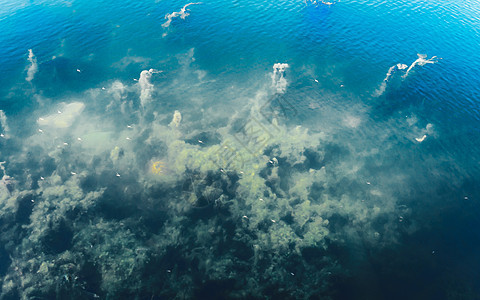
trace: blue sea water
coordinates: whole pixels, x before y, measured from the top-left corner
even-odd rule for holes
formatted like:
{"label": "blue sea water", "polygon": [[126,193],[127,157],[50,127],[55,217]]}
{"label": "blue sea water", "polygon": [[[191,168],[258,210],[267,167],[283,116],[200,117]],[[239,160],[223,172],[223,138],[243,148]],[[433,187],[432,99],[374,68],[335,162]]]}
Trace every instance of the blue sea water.
{"label": "blue sea water", "polygon": [[[0,299],[10,299],[308,299],[478,299],[480,295],[480,217],[480,2],[472,0],[460,1],[336,1],[331,4],[296,1],[206,1],[187,6],[187,1],[21,1],[5,0],[0,3],[0,108],[5,114],[1,124],[0,161],[4,161],[1,195]],[[236,149],[219,162],[208,158],[233,143]],[[67,102],[85,105],[80,111],[65,113]],[[173,17],[168,27],[166,16],[183,8],[189,15]],[[260,128],[263,137],[252,142],[251,134]],[[30,48],[37,62],[28,61]],[[405,63],[388,75],[390,67]],[[285,69],[278,69],[278,63],[289,64]],[[174,121],[177,109],[182,119]]]}

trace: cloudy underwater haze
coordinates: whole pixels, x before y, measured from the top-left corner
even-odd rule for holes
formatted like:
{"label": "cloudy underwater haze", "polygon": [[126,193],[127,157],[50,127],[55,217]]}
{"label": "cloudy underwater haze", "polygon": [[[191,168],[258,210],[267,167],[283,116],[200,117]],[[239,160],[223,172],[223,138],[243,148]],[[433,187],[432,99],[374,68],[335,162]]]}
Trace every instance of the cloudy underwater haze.
{"label": "cloudy underwater haze", "polygon": [[372,2],[358,1],[210,1],[194,3],[174,1],[17,1],[0,4],[0,79],[0,299],[478,299],[480,295],[480,233],[479,205],[480,139],[478,26],[480,9],[475,1],[436,3],[429,1]]}

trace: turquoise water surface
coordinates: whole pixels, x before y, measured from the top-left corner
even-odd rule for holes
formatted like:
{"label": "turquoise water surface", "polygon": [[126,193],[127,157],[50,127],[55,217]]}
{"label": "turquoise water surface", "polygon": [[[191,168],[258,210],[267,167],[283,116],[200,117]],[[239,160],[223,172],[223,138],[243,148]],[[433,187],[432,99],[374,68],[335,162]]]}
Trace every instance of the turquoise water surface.
{"label": "turquoise water surface", "polygon": [[25,1],[5,0],[0,3],[0,233],[0,299],[480,299],[480,131],[480,3],[476,1],[366,1],[348,0],[331,2],[293,1],[207,1],[199,3],[172,1]]}

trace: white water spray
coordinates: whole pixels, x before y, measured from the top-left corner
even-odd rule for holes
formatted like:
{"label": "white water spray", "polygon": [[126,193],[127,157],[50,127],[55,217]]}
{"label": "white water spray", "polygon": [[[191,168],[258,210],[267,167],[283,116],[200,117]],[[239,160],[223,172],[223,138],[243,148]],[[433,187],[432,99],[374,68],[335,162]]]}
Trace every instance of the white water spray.
{"label": "white water spray", "polygon": [[403,70],[407,68],[408,67],[407,65],[398,63],[399,64],[393,65],[395,66],[390,67],[382,83],[379,88],[375,91],[375,96],[380,96],[384,93],[386,89],[387,83],[393,74],[396,70]]}
{"label": "white water spray", "polygon": [[181,111],[175,110],[171,123],[168,125],[173,128],[179,126],[182,119],[182,116],[180,112]]}
{"label": "white water spray", "polygon": [[437,61],[442,58],[437,58],[437,56],[434,56],[429,59],[426,59],[428,55],[422,54],[417,54],[418,57],[409,67],[405,64],[397,64],[389,68],[388,72],[387,72],[386,76],[378,89],[375,91],[374,96],[380,96],[385,92],[387,84],[391,77],[395,72],[397,70],[401,70],[408,69],[402,77],[404,79],[407,77],[410,72],[416,65],[423,66],[427,64],[433,64],[437,62]]}
{"label": "white water spray", "polygon": [[34,77],[38,70],[38,67],[37,60],[32,50],[33,49],[28,49],[29,53],[28,60],[31,64],[28,69],[27,71],[27,75],[26,80],[27,81],[31,82],[34,78]]}
{"label": "white water spray", "polygon": [[286,69],[290,66],[286,63],[275,63],[273,66],[273,72],[271,76],[272,80],[272,86],[275,88],[276,92],[281,94],[285,93],[287,86],[288,83],[284,76],[285,74]]}
{"label": "white water spray", "polygon": [[9,128],[7,124],[7,118],[3,110],[0,110],[0,123],[2,131],[3,132],[0,132],[2,138],[7,138],[9,137],[8,132],[9,132]]}
{"label": "white water spray", "polygon": [[150,69],[148,70],[144,70],[140,73],[140,77],[138,81],[141,91],[140,98],[141,106],[145,108],[145,105],[151,101],[151,99],[152,93],[154,89],[154,85],[151,82],[151,78],[154,73],[158,73],[162,72],[154,69]]}
{"label": "white water spray", "polygon": [[418,58],[418,59],[413,62],[402,77],[405,78],[406,78],[413,67],[417,66],[415,65],[423,66],[427,64],[433,64],[437,62],[437,56],[434,56],[429,59],[426,59],[427,55],[423,54],[417,54]]}
{"label": "white water spray", "polygon": [[189,14],[189,10],[187,8],[188,6],[201,4],[201,2],[197,2],[199,3],[190,3],[185,5],[181,10],[177,12],[173,12],[165,15],[166,22],[162,24],[162,27],[167,28],[169,27],[173,19],[179,17],[184,20],[187,16],[191,15]]}

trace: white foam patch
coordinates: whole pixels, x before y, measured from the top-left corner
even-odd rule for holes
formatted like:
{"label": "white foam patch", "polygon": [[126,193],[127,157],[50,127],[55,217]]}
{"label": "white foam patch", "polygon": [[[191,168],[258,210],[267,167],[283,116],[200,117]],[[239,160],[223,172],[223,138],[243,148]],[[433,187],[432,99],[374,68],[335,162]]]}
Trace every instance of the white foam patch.
{"label": "white foam patch", "polygon": [[152,75],[155,73],[160,73],[160,71],[154,69],[150,69],[148,70],[144,70],[140,73],[140,77],[138,81],[141,91],[140,97],[140,101],[143,108],[147,103],[151,102],[152,93],[154,89],[154,85],[151,82]]}
{"label": "white foam patch", "polygon": [[8,132],[9,132],[9,128],[7,122],[7,118],[3,110],[0,110],[0,120],[1,130],[2,130],[0,133],[2,138],[7,138],[9,137]]}
{"label": "white foam patch", "polygon": [[380,96],[385,92],[387,84],[389,80],[396,70],[402,70],[407,68],[408,66],[404,64],[399,63],[395,65],[391,67],[390,67],[382,83],[379,88],[375,91],[375,96]]}
{"label": "white foam patch", "polygon": [[30,82],[31,81],[35,78],[34,77],[38,70],[38,67],[37,60],[32,50],[33,49],[28,49],[29,53],[28,60],[31,64],[28,69],[27,72],[27,76],[25,79]]}
{"label": "white foam patch", "polygon": [[405,79],[409,74],[412,69],[416,66],[423,66],[427,64],[432,64],[436,63],[439,58],[436,57],[438,56],[434,56],[429,59],[427,59],[427,55],[423,54],[417,54],[418,57],[409,67],[405,64],[403,64],[399,63],[389,68],[388,72],[387,72],[386,76],[378,89],[374,92],[374,96],[380,96],[385,92],[387,85],[388,82],[396,70],[402,70],[407,69],[406,73],[401,78]]}
{"label": "white foam patch", "polygon": [[282,94],[286,92],[286,90],[288,83],[285,77],[285,72],[288,67],[289,69],[289,65],[286,63],[275,63],[273,66],[273,72],[271,76],[272,80],[272,85],[276,91],[277,93],[281,93]]}
{"label": "white foam patch", "polygon": [[182,119],[182,116],[180,112],[181,111],[175,110],[171,123],[168,125],[171,127],[177,127],[179,126]]}
{"label": "white foam patch", "polygon": [[[188,6],[201,4],[201,2],[197,2],[199,3],[189,3],[184,6],[181,10],[177,12],[173,12],[165,15],[165,18],[167,21],[161,25],[164,28],[168,28],[174,18],[178,18],[179,17],[184,20],[186,17],[190,15],[189,10],[190,9],[187,9]],[[166,36],[166,33],[164,33],[163,36]]]}
{"label": "white foam patch", "polygon": [[433,124],[429,123],[428,123],[425,128],[420,131],[420,134],[421,136],[415,138],[416,141],[420,143],[424,141],[427,137],[431,136],[435,137],[435,133]]}
{"label": "white foam patch", "polygon": [[73,102],[68,104],[62,104],[61,108],[57,112],[47,116],[39,118],[37,122],[40,126],[44,126],[56,128],[67,128],[71,126],[77,117],[81,114],[85,107],[84,103],[80,102]]}
{"label": "white foam patch", "polygon": [[422,137],[416,138],[414,139],[418,142],[422,142],[426,139],[427,135],[423,135]]}
{"label": "white foam patch", "polygon": [[423,54],[417,54],[418,58],[412,63],[403,76],[403,78],[406,78],[411,70],[417,65],[422,66],[426,65],[427,64],[432,64],[436,63],[438,58],[435,56],[431,57],[430,59],[426,59],[427,57],[427,55]]}
{"label": "white foam patch", "polygon": [[14,178],[7,175],[6,172],[4,164],[7,162],[5,161],[1,162],[0,163],[0,171],[1,169],[3,174],[0,180],[0,200],[3,200],[8,197],[12,189],[12,186],[15,182]]}

